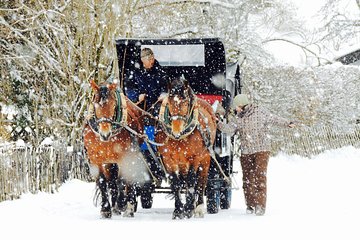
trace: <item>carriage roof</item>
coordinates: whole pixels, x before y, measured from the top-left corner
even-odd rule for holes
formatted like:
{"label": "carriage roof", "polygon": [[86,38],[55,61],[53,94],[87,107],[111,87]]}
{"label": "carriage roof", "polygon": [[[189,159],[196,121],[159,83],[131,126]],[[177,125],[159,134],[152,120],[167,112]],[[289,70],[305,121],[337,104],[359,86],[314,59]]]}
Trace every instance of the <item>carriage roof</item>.
{"label": "carriage roof", "polygon": [[170,77],[174,76],[178,76],[182,74],[188,79],[193,90],[198,94],[217,94],[222,95],[223,89],[214,85],[214,79],[226,79],[226,62],[224,45],[219,38],[203,38],[181,39],[164,39],[132,38],[116,39],[116,45],[120,77],[126,81],[132,73],[139,65],[141,48],[148,47],[154,51],[155,57]]}

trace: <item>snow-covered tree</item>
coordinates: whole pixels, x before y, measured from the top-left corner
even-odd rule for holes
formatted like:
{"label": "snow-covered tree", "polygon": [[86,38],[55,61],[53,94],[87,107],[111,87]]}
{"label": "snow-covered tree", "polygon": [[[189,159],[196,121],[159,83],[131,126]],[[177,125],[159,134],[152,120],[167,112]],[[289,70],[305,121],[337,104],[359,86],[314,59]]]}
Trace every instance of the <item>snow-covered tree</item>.
{"label": "snow-covered tree", "polygon": [[[50,135],[73,144],[80,138],[84,115],[91,95],[88,81],[93,78],[98,82],[117,78],[117,58],[114,44],[116,38],[135,37],[165,38],[220,37],[225,44],[228,61],[246,60],[243,70],[248,92],[256,95],[255,88],[248,87],[256,84],[263,88],[276,83],[256,80],[263,74],[270,74],[262,79],[267,79],[272,76],[267,70],[275,64],[272,56],[266,50],[266,46],[269,42],[286,41],[302,49],[310,56],[320,59],[308,44],[315,42],[308,35],[296,16],[294,8],[289,1],[271,0],[124,0],[94,0],[76,1],[72,0],[26,1],[14,0],[16,1],[0,1],[0,74],[2,84],[0,101],[7,105],[16,105],[18,114],[13,129],[13,138],[21,137],[33,141],[36,145],[45,137]],[[341,0],[333,0],[334,3]]]}
{"label": "snow-covered tree", "polygon": [[322,24],[319,28],[317,34],[316,41],[321,45],[325,52],[337,51],[347,46],[350,46],[354,44],[358,45],[360,38],[360,20],[359,16],[360,10],[360,0],[327,0],[326,3],[321,10],[319,14],[319,18],[321,16],[322,20]]}
{"label": "snow-covered tree", "polygon": [[81,131],[82,118],[90,93],[87,82],[91,77],[100,82],[116,76],[117,70],[114,40],[119,37],[221,37],[225,43],[230,57],[237,58],[241,54],[251,59],[266,61],[269,57],[261,46],[262,39],[256,32],[256,27],[262,27],[260,23],[268,20],[270,15],[278,15],[278,27],[286,17],[282,13],[286,11],[279,1],[273,0],[264,1],[236,0],[221,1],[213,0],[206,1],[202,0],[171,0],[167,1],[151,0],[126,0],[122,1],[108,0],[92,0],[80,1],[64,0],[60,1],[54,0],[46,1],[37,0],[33,1],[1,1],[0,29],[1,79],[7,87],[1,100],[7,104],[16,104],[19,112],[16,123],[13,127],[13,136],[31,139],[37,144],[46,136],[67,137],[66,141],[74,143]]}
{"label": "snow-covered tree", "polygon": [[336,64],[310,68],[281,67],[273,68],[262,68],[255,71],[249,65],[244,65],[244,92],[250,94],[254,102],[264,105],[273,112],[290,119],[293,119],[307,126],[334,126],[349,130],[353,130],[355,126],[357,119],[360,119],[360,102],[356,99],[360,99],[360,92],[357,87],[360,83],[360,69],[355,66],[344,66],[339,63]]}
{"label": "snow-covered tree", "polygon": [[122,26],[119,19],[122,15],[116,14],[116,9],[111,7],[111,1],[45,1],[16,1],[2,2],[0,19],[1,35],[0,51],[1,55],[1,79],[8,88],[2,99],[4,103],[17,105],[19,114],[13,130],[13,138],[22,137],[31,140],[37,144],[47,135],[54,135],[58,137],[65,137],[69,141],[74,142],[78,137],[82,124],[82,116],[86,107],[89,90],[87,83],[90,78],[94,78],[98,81],[105,81],[111,74],[115,56],[113,36]]}

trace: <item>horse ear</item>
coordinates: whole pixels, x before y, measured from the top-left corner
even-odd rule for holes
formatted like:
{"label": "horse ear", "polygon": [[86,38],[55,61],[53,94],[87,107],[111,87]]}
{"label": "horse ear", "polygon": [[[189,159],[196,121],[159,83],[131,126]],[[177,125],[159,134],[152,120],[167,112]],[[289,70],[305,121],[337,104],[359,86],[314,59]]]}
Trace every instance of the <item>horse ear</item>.
{"label": "horse ear", "polygon": [[188,80],[184,78],[184,80],[183,80],[185,88],[188,89],[189,88],[189,84]]}
{"label": "horse ear", "polygon": [[188,81],[185,77],[183,73],[180,78],[180,80],[184,83],[184,87],[187,89],[189,86],[189,85]]}
{"label": "horse ear", "polygon": [[99,86],[95,83],[94,79],[91,79],[90,82],[91,88],[96,91],[100,90],[99,89]]}
{"label": "horse ear", "polygon": [[172,79],[169,79],[169,81],[167,81],[167,89],[169,93],[171,89],[171,83]]}

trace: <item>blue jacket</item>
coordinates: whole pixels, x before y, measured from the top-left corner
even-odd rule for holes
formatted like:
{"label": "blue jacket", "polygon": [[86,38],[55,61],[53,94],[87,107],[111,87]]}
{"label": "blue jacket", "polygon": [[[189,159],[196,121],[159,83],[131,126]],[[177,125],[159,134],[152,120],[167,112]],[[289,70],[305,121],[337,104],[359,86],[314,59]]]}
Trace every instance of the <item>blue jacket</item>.
{"label": "blue jacket", "polygon": [[148,110],[157,100],[160,95],[167,92],[167,79],[166,75],[164,71],[156,59],[154,65],[150,70],[146,70],[141,63],[139,70],[138,69],[134,72],[132,78],[130,77],[126,85],[125,92],[129,99],[133,101],[137,103],[139,95],[145,93],[146,95],[146,110]]}

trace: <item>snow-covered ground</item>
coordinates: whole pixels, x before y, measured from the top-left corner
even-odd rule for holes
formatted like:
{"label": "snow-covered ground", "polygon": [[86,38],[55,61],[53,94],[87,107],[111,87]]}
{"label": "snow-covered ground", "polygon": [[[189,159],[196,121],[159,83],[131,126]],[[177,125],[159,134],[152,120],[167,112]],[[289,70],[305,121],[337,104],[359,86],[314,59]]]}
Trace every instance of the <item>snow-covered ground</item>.
{"label": "snow-covered ground", "polygon": [[[69,181],[61,187],[58,193],[54,194],[41,193],[35,195],[29,194],[23,195],[19,200],[0,202],[0,236],[10,239],[124,239],[240,239],[248,240],[257,239],[360,239],[359,221],[360,211],[359,205],[360,201],[360,150],[352,147],[346,147],[341,149],[328,151],[320,155],[309,159],[281,154],[271,158],[268,171],[268,204],[265,216],[246,215],[242,189],[234,190],[231,210],[222,210],[215,215],[206,214],[204,219],[170,220],[173,208],[173,200],[168,199],[165,194],[155,194],[153,209],[139,209],[134,218],[124,218],[120,216],[115,216],[111,219],[100,219],[99,209],[93,205],[94,183],[87,183],[77,180]],[[241,188],[241,172],[234,177]],[[237,161],[235,170],[240,170]]]}

